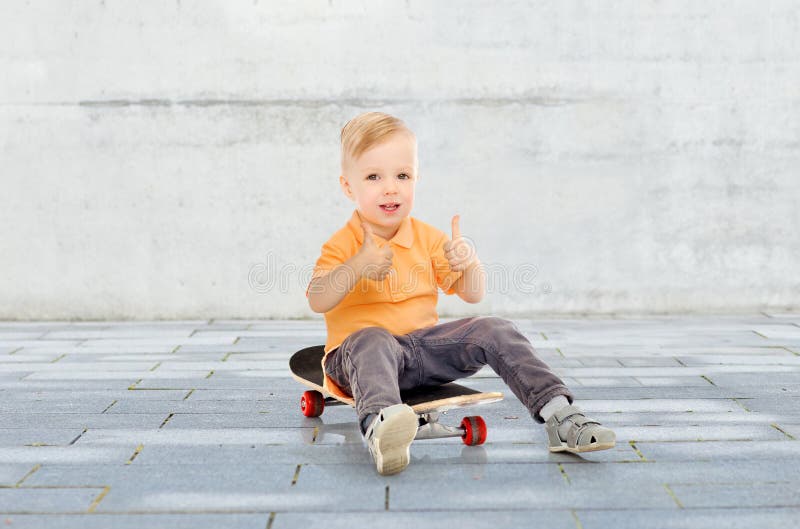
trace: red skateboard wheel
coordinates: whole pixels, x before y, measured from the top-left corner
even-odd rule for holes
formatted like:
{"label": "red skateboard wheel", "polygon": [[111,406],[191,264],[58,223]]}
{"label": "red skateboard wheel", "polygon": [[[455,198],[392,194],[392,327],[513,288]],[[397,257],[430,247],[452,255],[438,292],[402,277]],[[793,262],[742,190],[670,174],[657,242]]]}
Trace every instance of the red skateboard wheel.
{"label": "red skateboard wheel", "polygon": [[479,445],[484,443],[487,437],[487,428],[482,416],[469,416],[462,419],[461,426],[464,430],[462,437],[464,444],[471,446]]}
{"label": "red skateboard wheel", "polygon": [[304,392],[301,398],[300,405],[302,413],[307,417],[318,417],[323,413],[324,407],[324,397],[320,392],[313,390]]}

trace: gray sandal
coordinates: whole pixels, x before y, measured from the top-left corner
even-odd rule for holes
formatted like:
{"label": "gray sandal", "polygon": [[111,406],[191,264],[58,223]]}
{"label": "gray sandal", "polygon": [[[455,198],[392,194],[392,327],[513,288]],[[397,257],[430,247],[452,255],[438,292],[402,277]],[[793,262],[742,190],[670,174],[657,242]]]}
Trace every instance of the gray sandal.
{"label": "gray sandal", "polygon": [[[577,406],[568,405],[555,412],[546,423],[545,427],[548,437],[550,452],[557,452],[566,451],[576,453],[614,448],[616,436],[613,431],[600,425],[598,421],[586,417]],[[561,439],[558,432],[559,427],[565,420],[571,423],[567,436],[566,442]]]}

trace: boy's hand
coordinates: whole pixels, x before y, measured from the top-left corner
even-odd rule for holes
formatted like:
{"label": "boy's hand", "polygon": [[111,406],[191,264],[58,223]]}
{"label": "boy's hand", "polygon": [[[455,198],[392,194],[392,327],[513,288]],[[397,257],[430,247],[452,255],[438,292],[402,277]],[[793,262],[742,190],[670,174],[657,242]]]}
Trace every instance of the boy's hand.
{"label": "boy's hand", "polygon": [[477,254],[472,244],[466,239],[461,236],[459,225],[460,215],[455,215],[452,219],[452,240],[445,243],[444,248],[445,253],[452,271],[463,271],[478,262]]}
{"label": "boy's hand", "polygon": [[391,272],[393,253],[388,243],[382,248],[378,247],[377,243],[373,237],[374,233],[368,224],[362,223],[362,227],[364,234],[364,240],[361,248],[356,255],[360,262],[361,266],[361,277],[365,277],[377,281],[383,281],[387,275]]}

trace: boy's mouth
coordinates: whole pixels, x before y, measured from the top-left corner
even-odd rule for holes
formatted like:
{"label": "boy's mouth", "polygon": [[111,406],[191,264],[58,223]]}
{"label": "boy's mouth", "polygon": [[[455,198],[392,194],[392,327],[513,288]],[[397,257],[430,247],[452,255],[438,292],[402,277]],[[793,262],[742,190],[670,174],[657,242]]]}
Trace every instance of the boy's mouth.
{"label": "boy's mouth", "polygon": [[385,211],[394,211],[401,205],[398,203],[386,203],[388,204],[383,204],[379,207]]}

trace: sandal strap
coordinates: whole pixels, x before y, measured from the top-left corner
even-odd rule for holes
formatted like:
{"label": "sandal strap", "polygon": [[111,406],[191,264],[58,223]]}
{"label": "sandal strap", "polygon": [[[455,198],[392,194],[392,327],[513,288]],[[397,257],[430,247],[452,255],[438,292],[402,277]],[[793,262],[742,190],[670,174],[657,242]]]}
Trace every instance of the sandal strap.
{"label": "sandal strap", "polygon": [[567,446],[574,448],[581,444],[586,444],[585,441],[591,438],[601,423],[594,419],[588,417],[578,408],[574,406],[568,406],[561,409],[556,418],[560,424],[566,421],[570,422],[571,424],[567,433]]}

